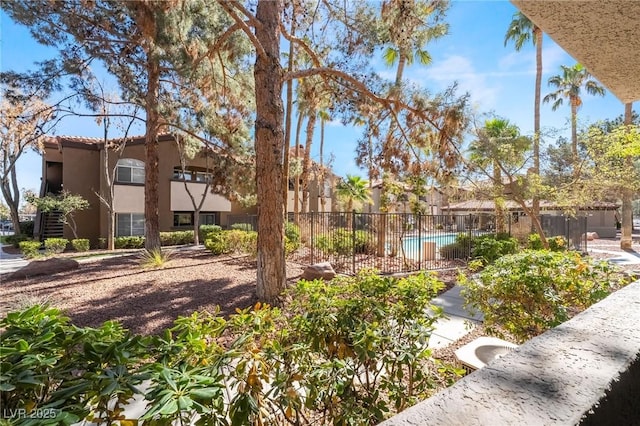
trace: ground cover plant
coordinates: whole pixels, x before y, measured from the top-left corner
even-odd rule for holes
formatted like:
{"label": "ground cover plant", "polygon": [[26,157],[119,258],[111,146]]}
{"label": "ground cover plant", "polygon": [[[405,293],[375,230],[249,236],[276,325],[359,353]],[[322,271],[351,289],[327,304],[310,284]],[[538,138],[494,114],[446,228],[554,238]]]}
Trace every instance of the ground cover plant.
{"label": "ground cover plant", "polygon": [[[13,410],[26,407],[29,411],[51,409],[55,416],[49,424],[71,423],[84,418],[103,425],[122,419],[122,405],[139,391],[140,383],[147,381],[147,410],[141,419],[146,425],[190,422],[198,415],[200,424],[373,424],[427,396],[437,387],[447,384],[456,377],[456,371],[434,361],[426,347],[433,323],[441,315],[431,308],[430,300],[444,286],[433,275],[421,274],[404,278],[380,277],[371,271],[353,277],[341,278],[332,283],[299,281],[286,296],[289,301],[283,309],[258,304],[252,308],[241,310],[225,318],[216,311],[197,313],[179,319],[160,335],[142,337],[130,334],[113,321],[96,328],[75,326],[57,309],[40,305],[10,313],[1,321],[2,370],[1,395],[3,407]],[[30,424],[27,418],[17,424]]]}

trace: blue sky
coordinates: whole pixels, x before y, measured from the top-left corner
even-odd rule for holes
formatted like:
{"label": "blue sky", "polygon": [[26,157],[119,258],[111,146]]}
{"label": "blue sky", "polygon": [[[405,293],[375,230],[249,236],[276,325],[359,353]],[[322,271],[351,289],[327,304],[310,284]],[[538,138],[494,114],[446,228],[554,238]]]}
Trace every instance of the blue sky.
{"label": "blue sky", "polygon": [[[453,1],[447,15],[450,30],[448,35],[427,46],[433,60],[431,66],[413,65],[405,72],[406,77],[432,91],[442,90],[457,80],[461,92],[469,92],[474,109],[479,112],[493,112],[516,123],[525,135],[533,132],[533,102],[535,75],[535,58],[533,46],[527,45],[518,53],[511,44],[504,48],[504,34],[516,9],[509,1]],[[56,51],[40,46],[34,41],[26,28],[16,25],[1,12],[0,69],[22,71],[33,68],[34,61],[42,60],[52,56]],[[337,119],[327,124],[325,132],[325,156],[334,155],[333,169],[338,175],[353,174],[366,175],[355,166],[355,146],[361,129],[341,125]],[[583,96],[583,105],[579,113],[579,121],[584,124],[603,119],[619,117],[624,111],[622,103],[608,92],[605,97]],[[549,77],[559,73],[560,65],[573,65],[576,61],[545,35],[543,43],[543,96],[552,90],[545,84]],[[29,153],[18,163],[19,187],[39,191],[41,171],[41,160],[37,154]],[[559,129],[560,135],[569,136],[569,108],[566,104],[553,113],[549,104],[543,104],[541,111],[541,125],[543,129]],[[101,137],[101,130],[91,118],[75,119],[61,122],[56,131],[57,135]],[[392,78],[395,69],[385,67],[380,56],[373,65],[381,75]],[[312,156],[318,158],[319,132],[317,128]],[[553,143],[557,139],[549,137],[543,143]]]}

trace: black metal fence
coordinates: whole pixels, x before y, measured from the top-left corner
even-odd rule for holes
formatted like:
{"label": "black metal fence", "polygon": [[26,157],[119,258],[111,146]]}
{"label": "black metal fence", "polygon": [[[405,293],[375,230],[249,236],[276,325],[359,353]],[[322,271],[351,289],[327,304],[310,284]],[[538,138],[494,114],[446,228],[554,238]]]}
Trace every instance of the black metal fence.
{"label": "black metal fence", "polygon": [[[466,264],[469,258],[472,237],[496,232],[502,230],[524,242],[532,231],[530,218],[514,213],[507,214],[499,221],[495,215],[487,213],[459,215],[426,215],[406,213],[372,213],[340,212],[312,213],[289,213],[288,220],[299,225],[301,247],[289,256],[290,260],[306,264],[329,261],[337,272],[353,274],[362,269],[371,268],[384,273],[394,273],[455,268]],[[541,215],[541,221],[546,237],[563,236],[571,249],[586,251],[586,218],[568,218],[564,216]],[[257,215],[228,215],[226,225],[229,229],[233,224],[247,224],[257,231]]]}
{"label": "black metal fence", "polygon": [[551,215],[541,215],[540,219],[542,227],[547,238],[558,236],[562,236],[568,245],[569,249],[587,252],[587,217],[575,217]]}
{"label": "black metal fence", "polygon": [[[454,268],[463,264],[468,260],[470,248],[464,245],[469,244],[471,239],[462,236],[472,236],[496,232],[496,221],[492,215],[425,215],[406,213],[367,213],[345,212],[313,213],[289,214],[288,220],[299,225],[301,247],[288,257],[293,261],[308,264],[329,261],[337,272],[352,274],[362,269],[372,268],[384,273],[393,273]],[[229,215],[227,219],[227,228],[239,223],[250,224],[253,229],[257,229],[257,219],[255,215]],[[510,231],[510,222],[507,218],[505,223]]]}

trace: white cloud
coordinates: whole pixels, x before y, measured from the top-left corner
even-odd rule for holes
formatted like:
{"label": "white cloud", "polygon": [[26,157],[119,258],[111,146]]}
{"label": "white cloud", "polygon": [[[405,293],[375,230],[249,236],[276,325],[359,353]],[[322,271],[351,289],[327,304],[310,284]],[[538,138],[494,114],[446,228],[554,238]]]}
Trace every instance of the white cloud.
{"label": "white cloud", "polygon": [[[498,62],[498,72],[493,74],[506,76],[519,75],[535,75],[535,69],[536,65],[535,50],[532,48],[525,51],[512,51],[500,58]],[[563,49],[554,43],[547,42],[547,45],[543,45],[542,57],[543,67],[543,74],[556,74],[558,69],[561,64],[570,65],[573,60]]]}
{"label": "white cloud", "polygon": [[479,73],[475,71],[473,63],[468,58],[458,55],[452,55],[441,61],[431,67],[419,71],[413,80],[417,83],[425,86],[425,83],[434,82],[442,89],[451,85],[454,81],[458,82],[459,93],[469,92],[472,103],[479,105],[486,109],[494,108],[500,88],[499,85],[489,83],[488,78],[492,73]]}

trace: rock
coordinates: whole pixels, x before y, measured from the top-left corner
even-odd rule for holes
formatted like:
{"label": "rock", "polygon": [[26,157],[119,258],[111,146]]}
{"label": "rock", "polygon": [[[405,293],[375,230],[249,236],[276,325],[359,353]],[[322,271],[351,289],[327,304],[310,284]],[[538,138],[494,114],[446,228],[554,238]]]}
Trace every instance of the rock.
{"label": "rock", "polygon": [[302,275],[302,279],[309,280],[321,279],[326,280],[331,280],[336,277],[336,273],[333,268],[329,262],[322,262],[306,267]]}
{"label": "rock", "polygon": [[587,232],[586,235],[588,241],[591,241],[595,239],[598,239],[599,237],[597,233],[598,232]]}
{"label": "rock", "polygon": [[72,270],[79,268],[79,264],[76,260],[64,258],[51,258],[44,260],[36,260],[31,262],[25,266],[11,274],[8,278],[11,279],[21,279],[43,275],[49,275]]}

